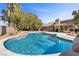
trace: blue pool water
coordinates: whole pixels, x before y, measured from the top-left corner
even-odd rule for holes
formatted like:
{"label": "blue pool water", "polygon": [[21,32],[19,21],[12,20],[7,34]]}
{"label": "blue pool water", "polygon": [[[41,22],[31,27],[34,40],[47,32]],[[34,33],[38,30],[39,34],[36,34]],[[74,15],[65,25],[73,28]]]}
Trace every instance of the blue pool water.
{"label": "blue pool water", "polygon": [[10,39],[4,42],[4,46],[9,50],[16,53],[20,54],[29,55],[39,55],[52,54],[64,52],[72,48],[73,42],[69,40],[57,37],[56,34],[52,34],[40,33],[29,33],[26,37],[26,35],[22,37],[18,37]]}

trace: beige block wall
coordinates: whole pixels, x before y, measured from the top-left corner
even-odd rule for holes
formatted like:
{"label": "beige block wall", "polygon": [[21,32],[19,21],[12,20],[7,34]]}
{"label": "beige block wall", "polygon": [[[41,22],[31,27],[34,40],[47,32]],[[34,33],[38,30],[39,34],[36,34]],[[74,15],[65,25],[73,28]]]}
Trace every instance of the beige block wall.
{"label": "beige block wall", "polygon": [[11,34],[9,33],[15,34],[17,32],[15,28],[11,26],[8,26],[7,29],[7,34]]}

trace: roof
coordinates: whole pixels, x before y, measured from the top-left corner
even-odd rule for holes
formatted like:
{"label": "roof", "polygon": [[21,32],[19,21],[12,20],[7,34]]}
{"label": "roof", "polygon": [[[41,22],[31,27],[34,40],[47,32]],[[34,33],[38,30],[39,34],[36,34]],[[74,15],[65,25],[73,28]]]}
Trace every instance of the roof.
{"label": "roof", "polygon": [[69,20],[64,20],[59,23],[73,23],[73,19],[67,19]]}
{"label": "roof", "polygon": [[50,23],[42,25],[45,27],[53,25],[54,22],[50,22]]}
{"label": "roof", "polygon": [[8,24],[8,22],[6,20],[5,22],[1,20],[0,21],[0,26],[7,26]]}
{"label": "roof", "polygon": [[[60,23],[73,23],[73,19],[70,19],[66,20],[60,21]],[[50,26],[51,26],[56,22],[52,22],[50,23],[42,25],[45,27]]]}

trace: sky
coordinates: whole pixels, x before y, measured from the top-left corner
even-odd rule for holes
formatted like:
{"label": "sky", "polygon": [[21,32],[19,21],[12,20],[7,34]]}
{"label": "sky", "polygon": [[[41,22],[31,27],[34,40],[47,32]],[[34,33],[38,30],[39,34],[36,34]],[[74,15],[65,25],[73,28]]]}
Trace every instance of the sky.
{"label": "sky", "polygon": [[37,15],[39,15],[37,16],[41,19],[43,23],[47,23],[55,21],[57,19],[63,20],[72,19],[73,17],[72,13],[74,10],[78,10],[79,8],[79,4],[70,3],[72,4],[64,3],[42,3],[44,4],[40,3],[36,3],[38,4],[30,3],[32,4],[20,4],[23,9],[27,12],[32,12]]}
{"label": "sky", "polygon": [[[68,3],[70,4],[66,3],[21,3],[20,5],[22,9],[26,12],[31,12],[35,14],[39,17],[39,20],[40,18],[42,22],[46,24],[47,23],[55,21],[57,19],[63,20],[72,19],[73,17],[72,13],[74,10],[78,10],[79,8],[79,4],[75,3]],[[3,9],[6,9],[7,8],[7,4],[2,4],[4,3],[1,4],[0,2],[0,12],[2,8]],[[1,11],[0,14],[1,16]]]}
{"label": "sky", "polygon": [[[7,4],[5,3],[0,3],[0,16],[2,16],[1,10],[3,9],[7,9]],[[7,24],[7,22],[2,22],[4,21],[0,20],[0,26],[6,26]]]}

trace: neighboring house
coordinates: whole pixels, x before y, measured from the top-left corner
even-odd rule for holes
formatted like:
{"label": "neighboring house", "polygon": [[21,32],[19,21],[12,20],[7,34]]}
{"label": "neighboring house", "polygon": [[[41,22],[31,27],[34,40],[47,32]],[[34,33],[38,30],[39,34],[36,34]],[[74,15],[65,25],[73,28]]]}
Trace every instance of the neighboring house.
{"label": "neighboring house", "polygon": [[7,23],[2,20],[1,19],[0,17],[0,35],[2,35],[6,34],[6,31]]}
{"label": "neighboring house", "polygon": [[0,35],[2,35],[9,34],[7,35],[11,34],[15,34],[17,31],[14,27],[10,26],[8,26],[8,21],[6,21],[2,20],[2,17],[0,15]]}
{"label": "neighboring house", "polygon": [[5,23],[2,21],[0,21],[0,35],[5,35],[6,34],[10,35],[11,34],[15,34],[16,33],[16,29],[13,28],[15,27],[9,26]]}
{"label": "neighboring house", "polygon": [[73,20],[74,19],[71,19],[67,20],[59,21],[61,20],[55,20],[55,22],[50,23],[52,24],[45,25],[43,26],[43,30],[48,31],[61,32],[65,32],[74,31],[78,29],[76,25],[74,25]]}
{"label": "neighboring house", "polygon": [[7,34],[6,33],[6,26],[0,26],[0,36],[3,35]]}

